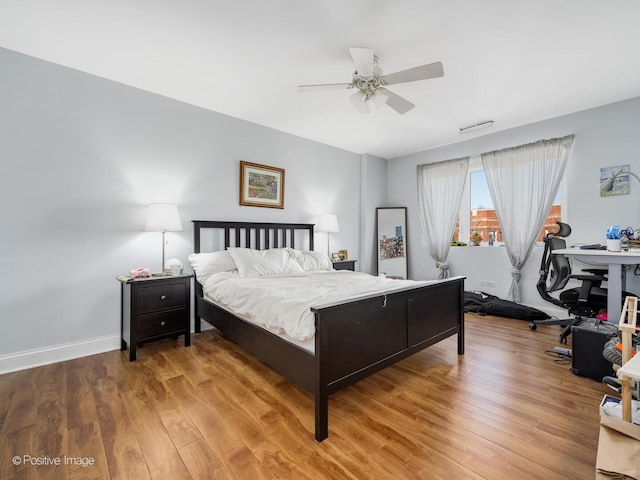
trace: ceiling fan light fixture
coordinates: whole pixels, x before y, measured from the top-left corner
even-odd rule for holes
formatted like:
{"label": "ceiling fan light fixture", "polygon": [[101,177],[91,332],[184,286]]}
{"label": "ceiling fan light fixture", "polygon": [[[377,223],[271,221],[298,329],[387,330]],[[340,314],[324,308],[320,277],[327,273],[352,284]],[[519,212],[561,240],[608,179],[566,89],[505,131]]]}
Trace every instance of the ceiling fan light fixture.
{"label": "ceiling fan light fixture", "polygon": [[350,103],[356,108],[360,109],[363,105],[365,102],[365,96],[363,92],[362,91],[358,91],[356,92],[350,96]]}
{"label": "ceiling fan light fixture", "polygon": [[371,108],[371,104],[372,102],[368,99],[366,99],[358,109],[359,114],[360,113],[367,114],[371,113],[372,109]]}
{"label": "ceiling fan light fixture", "polygon": [[388,96],[382,92],[376,91],[372,97],[376,107],[380,108],[387,104]]}

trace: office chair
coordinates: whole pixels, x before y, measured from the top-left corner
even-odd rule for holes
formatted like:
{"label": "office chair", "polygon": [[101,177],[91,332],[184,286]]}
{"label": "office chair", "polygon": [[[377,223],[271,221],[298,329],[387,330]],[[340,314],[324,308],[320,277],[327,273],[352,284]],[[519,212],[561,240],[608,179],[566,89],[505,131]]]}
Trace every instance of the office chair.
{"label": "office chair", "polygon": [[[557,222],[559,228],[557,232],[551,232],[544,236],[544,248],[537,286],[538,291],[543,299],[567,310],[574,318],[539,320],[532,322],[528,327],[534,331],[538,325],[560,325],[566,327],[560,336],[559,341],[564,344],[571,331],[571,327],[578,325],[586,318],[593,317],[598,314],[600,310],[607,310],[607,290],[601,287],[602,282],[606,281],[607,269],[584,269],[582,274],[575,275],[571,273],[571,265],[569,260],[565,255],[552,254],[553,250],[566,248],[566,241],[563,239],[571,234],[571,228],[567,223]],[[581,286],[562,291],[557,299],[549,293],[563,289],[571,278],[582,282]]]}

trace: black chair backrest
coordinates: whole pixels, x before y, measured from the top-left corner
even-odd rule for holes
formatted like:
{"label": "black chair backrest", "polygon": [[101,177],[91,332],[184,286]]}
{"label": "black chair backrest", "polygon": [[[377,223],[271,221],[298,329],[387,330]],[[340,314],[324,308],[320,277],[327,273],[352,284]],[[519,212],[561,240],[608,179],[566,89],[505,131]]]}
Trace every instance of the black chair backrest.
{"label": "black chair backrest", "polygon": [[561,289],[568,283],[571,272],[571,265],[569,259],[563,255],[552,254],[552,251],[566,248],[566,242],[562,237],[570,236],[571,230],[570,225],[558,221],[558,232],[549,232],[544,238],[544,251],[541,262],[540,272],[540,276],[536,286],[539,293],[544,300],[559,306],[566,307],[563,301],[550,295],[550,292],[556,291]]}
{"label": "black chair backrest", "polygon": [[548,254],[550,258],[551,265],[550,276],[550,282],[547,286],[547,291],[551,292],[559,290],[565,287],[568,282],[571,272],[571,266],[569,260],[565,255],[551,254],[551,251],[566,248],[566,244],[565,240],[561,238],[548,237],[544,240],[549,242],[549,249]]}

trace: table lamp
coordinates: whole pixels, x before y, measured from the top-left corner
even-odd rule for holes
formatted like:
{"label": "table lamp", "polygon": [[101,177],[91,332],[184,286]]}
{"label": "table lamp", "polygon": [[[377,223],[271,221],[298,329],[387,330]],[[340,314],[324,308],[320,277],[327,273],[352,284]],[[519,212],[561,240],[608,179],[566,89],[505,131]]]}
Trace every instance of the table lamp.
{"label": "table lamp", "polygon": [[165,232],[170,231],[183,231],[182,224],[177,206],[172,204],[162,204],[161,203],[148,205],[147,213],[144,226],[144,231],[151,232],[162,232],[162,260],[160,273],[154,273],[153,276],[165,276]]}
{"label": "table lamp", "polygon": [[329,257],[330,241],[330,234],[332,233],[339,232],[338,220],[336,215],[330,214],[322,216],[318,219],[317,228],[318,232],[327,234],[327,254]]}

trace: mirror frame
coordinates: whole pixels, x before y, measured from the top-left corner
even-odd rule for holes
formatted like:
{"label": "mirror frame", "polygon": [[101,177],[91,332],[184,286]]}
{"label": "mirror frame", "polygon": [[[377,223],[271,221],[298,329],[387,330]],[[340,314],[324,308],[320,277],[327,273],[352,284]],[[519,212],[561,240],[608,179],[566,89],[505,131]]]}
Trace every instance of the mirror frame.
{"label": "mirror frame", "polygon": [[381,207],[376,209],[376,243],[377,275],[384,274],[387,278],[402,279],[408,279],[407,223],[407,207]]}

